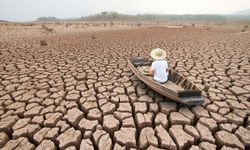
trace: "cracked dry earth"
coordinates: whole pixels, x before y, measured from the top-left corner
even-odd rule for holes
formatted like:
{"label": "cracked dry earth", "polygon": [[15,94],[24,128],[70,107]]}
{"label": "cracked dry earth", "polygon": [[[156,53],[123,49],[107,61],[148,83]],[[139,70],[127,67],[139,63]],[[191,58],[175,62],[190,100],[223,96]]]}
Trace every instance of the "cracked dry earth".
{"label": "cracked dry earth", "polygon": [[[188,28],[180,29],[173,29],[154,27],[137,28],[114,30],[101,30],[88,32],[84,31],[63,33],[63,31],[47,35],[35,29],[1,30],[0,45],[0,149],[6,150],[17,149],[31,150],[35,149],[42,150],[65,149],[69,150],[80,149],[84,150],[95,149],[119,150],[128,149],[148,149],[152,150],[163,149],[190,149],[194,150],[203,149],[213,150],[220,149],[226,150],[249,149],[250,145],[250,49],[250,33],[231,30],[209,30]],[[202,105],[188,107],[174,102],[159,95],[151,90],[147,86],[137,79],[126,80],[133,75],[126,62],[126,57],[139,56],[148,56],[150,50],[159,47],[167,50],[167,58],[171,67],[190,79],[200,87],[205,101]],[[40,46],[38,42],[42,39],[48,41],[48,46]],[[93,35],[97,38],[92,39]]]}

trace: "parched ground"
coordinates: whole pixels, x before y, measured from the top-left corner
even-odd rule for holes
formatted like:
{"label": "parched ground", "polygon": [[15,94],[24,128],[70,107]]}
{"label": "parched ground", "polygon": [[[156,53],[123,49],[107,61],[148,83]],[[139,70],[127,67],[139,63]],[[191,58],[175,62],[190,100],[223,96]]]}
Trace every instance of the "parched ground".
{"label": "parched ground", "polygon": [[[236,149],[250,149],[250,31],[214,29],[188,28],[178,28],[148,27],[132,27],[112,29],[84,29],[60,27],[54,28],[56,32],[47,34],[35,27],[1,27],[0,32],[0,149],[8,150],[13,149],[22,149],[26,150],[35,149],[80,149],[84,150],[95,149],[114,149],[118,150],[127,149],[194,149],[221,149],[225,150]],[[126,59],[133,56],[148,56],[151,49],[159,47],[167,51],[167,58],[171,67],[180,72],[194,82],[203,90],[202,94],[205,100],[202,105],[188,107],[164,98],[151,90],[147,86],[137,79],[126,80],[133,75],[127,64]],[[47,41],[48,46],[40,46],[40,40]]]}

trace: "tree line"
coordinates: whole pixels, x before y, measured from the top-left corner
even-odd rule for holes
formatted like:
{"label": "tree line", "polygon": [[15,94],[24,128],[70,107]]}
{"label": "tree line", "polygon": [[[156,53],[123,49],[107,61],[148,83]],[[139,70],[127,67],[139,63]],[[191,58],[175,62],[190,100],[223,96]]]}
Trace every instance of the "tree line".
{"label": "tree line", "polygon": [[47,21],[139,21],[166,22],[221,22],[219,23],[228,22],[250,22],[250,15],[222,15],[204,14],[196,15],[198,14],[191,15],[193,14],[185,14],[181,15],[169,14],[165,15],[165,14],[160,15],[150,14],[143,14],[133,15],[123,14],[116,12],[109,12],[106,11],[93,15],[88,16],[84,16],[80,18],[59,19],[55,17],[41,17],[36,20],[40,22]]}

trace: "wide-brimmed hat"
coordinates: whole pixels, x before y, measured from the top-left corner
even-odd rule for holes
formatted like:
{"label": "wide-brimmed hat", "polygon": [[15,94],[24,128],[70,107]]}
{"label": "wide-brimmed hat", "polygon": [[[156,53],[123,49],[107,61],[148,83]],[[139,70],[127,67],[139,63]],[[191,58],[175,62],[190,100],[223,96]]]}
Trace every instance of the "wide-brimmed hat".
{"label": "wide-brimmed hat", "polygon": [[163,50],[159,48],[155,48],[157,49],[153,49],[150,54],[150,55],[153,59],[157,59],[157,60],[166,58],[166,52]]}

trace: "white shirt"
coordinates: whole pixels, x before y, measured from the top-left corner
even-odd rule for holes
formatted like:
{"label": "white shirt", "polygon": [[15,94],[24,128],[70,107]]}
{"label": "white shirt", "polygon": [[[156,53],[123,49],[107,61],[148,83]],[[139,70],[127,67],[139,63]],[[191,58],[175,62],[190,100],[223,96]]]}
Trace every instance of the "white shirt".
{"label": "white shirt", "polygon": [[164,60],[156,60],[152,63],[151,68],[153,71],[154,69],[154,75],[153,79],[158,82],[163,83],[167,81],[168,79],[168,72],[166,71],[168,68],[168,63]]}

